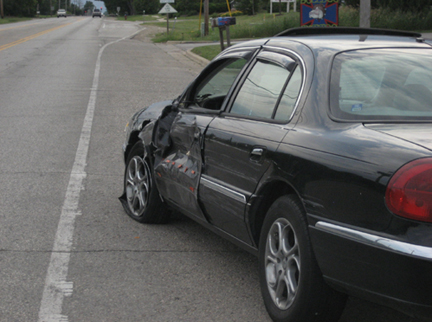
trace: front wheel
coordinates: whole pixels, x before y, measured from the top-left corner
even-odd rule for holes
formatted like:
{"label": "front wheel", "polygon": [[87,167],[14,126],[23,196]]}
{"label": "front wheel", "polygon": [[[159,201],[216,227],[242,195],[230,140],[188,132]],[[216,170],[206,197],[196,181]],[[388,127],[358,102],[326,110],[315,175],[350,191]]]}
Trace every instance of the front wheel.
{"label": "front wheel", "polygon": [[124,177],[124,194],[120,199],[127,214],[133,219],[142,223],[165,223],[169,217],[169,212],[166,206],[161,199],[155,183],[148,157],[141,142],[139,142],[132,147],[127,159]]}
{"label": "front wheel", "polygon": [[338,293],[325,284],[314,256],[308,232],[305,213],[300,202],[296,196],[291,195],[281,197],[275,201],[268,211],[262,227],[259,246],[260,283],[263,297],[266,308],[273,321],[296,322],[304,321],[311,322],[337,322],[344,308],[346,297]]}

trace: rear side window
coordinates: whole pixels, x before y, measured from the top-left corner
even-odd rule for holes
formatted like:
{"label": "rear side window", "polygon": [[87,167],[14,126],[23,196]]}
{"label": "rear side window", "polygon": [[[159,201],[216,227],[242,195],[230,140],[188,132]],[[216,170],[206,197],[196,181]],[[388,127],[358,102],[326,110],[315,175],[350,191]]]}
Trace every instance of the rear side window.
{"label": "rear side window", "polygon": [[261,118],[272,119],[285,122],[290,120],[295,107],[300,90],[302,81],[302,75],[301,70],[292,60],[289,68],[270,61],[262,60],[258,60],[248,75],[237,95],[232,106],[230,113],[238,115],[242,115],[254,118]]}
{"label": "rear side window", "polygon": [[330,107],[332,115],[338,119],[351,121],[389,121],[432,120],[432,49],[381,49],[379,50],[361,50],[348,52],[337,55],[333,63],[331,78]]}

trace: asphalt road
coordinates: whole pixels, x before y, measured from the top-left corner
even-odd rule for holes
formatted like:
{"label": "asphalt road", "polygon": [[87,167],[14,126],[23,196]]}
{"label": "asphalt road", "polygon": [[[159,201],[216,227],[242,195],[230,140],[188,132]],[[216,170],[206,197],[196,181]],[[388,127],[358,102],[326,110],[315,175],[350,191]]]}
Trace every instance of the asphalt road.
{"label": "asphalt road", "polygon": [[[121,152],[125,125],[132,113],[152,102],[177,96],[202,68],[184,55],[184,51],[173,45],[156,45],[149,42],[146,35],[149,30],[131,22],[94,18],[69,17],[47,19],[0,26],[0,199],[0,321],[114,321],[270,321],[261,300],[257,276],[257,259],[187,219],[179,217],[166,225],[144,225],[134,222],[125,215],[118,199],[122,191],[123,163]],[[410,318],[398,312],[351,297],[340,322],[410,322]]]}

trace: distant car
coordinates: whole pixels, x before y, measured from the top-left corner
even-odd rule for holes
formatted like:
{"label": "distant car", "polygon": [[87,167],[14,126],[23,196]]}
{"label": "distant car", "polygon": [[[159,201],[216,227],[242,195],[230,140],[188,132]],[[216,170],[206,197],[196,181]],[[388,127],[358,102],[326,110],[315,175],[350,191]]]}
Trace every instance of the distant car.
{"label": "distant car", "polygon": [[128,123],[123,151],[125,161],[123,207],[131,218],[142,223],[160,223],[168,220],[170,208],[179,211],[216,233],[258,256],[261,291],[267,311],[274,321],[306,322],[338,321],[345,304],[346,294],[362,297],[397,309],[424,321],[432,321],[432,44],[418,33],[376,29],[340,28],[299,28],[285,31],[275,37],[240,43],[230,47],[215,58],[197,77],[177,99],[154,104],[137,112]]}
{"label": "distant car", "polygon": [[57,11],[57,15],[58,19],[60,17],[65,17],[66,19],[67,15],[66,10],[64,9],[60,9]]}
{"label": "distant car", "polygon": [[102,15],[100,9],[95,8],[93,11],[92,15],[93,19],[95,16],[99,16],[101,19]]}

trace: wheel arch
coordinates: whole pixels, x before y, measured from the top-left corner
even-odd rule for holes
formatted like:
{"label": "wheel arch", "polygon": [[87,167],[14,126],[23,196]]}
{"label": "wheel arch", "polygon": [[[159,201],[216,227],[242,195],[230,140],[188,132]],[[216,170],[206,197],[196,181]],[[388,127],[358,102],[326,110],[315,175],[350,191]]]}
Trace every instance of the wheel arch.
{"label": "wheel arch", "polygon": [[[151,122],[151,120],[145,120],[139,128],[143,130],[134,130],[129,134],[129,138],[124,153],[124,157],[125,163],[132,148],[138,141],[142,141],[144,146],[147,148],[147,146],[151,144],[152,136],[152,132],[153,128],[149,129],[145,127]],[[145,143],[148,142],[147,144]]]}
{"label": "wheel arch", "polygon": [[284,195],[296,195],[303,207],[305,209],[299,194],[297,190],[289,182],[282,178],[277,177],[275,178],[270,178],[260,185],[250,203],[248,220],[249,220],[248,224],[255,245],[259,245],[260,233],[268,210],[275,201],[280,197]]}

